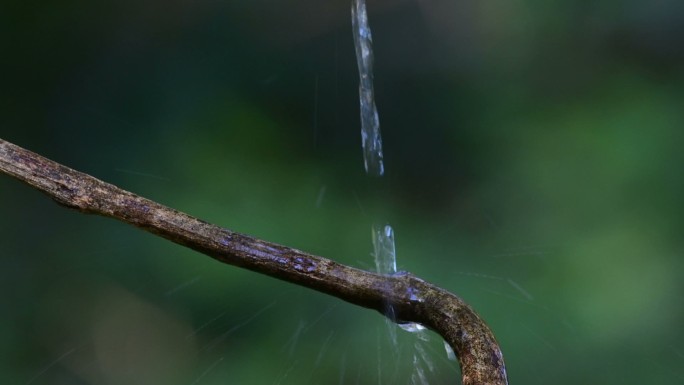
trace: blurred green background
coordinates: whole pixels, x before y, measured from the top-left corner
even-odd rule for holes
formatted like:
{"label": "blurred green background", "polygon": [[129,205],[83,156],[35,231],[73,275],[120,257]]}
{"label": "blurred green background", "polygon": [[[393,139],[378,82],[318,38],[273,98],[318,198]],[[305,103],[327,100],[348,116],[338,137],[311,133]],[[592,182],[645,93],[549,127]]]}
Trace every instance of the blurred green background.
{"label": "blurred green background", "polygon": [[[461,295],[487,320],[502,345],[512,384],[684,384],[683,238],[684,4],[680,1],[368,1],[376,52],[375,87],[384,141],[387,176],[378,181],[364,175],[359,133],[357,76],[348,1],[65,1],[57,2],[4,1],[0,7],[1,76],[0,137],[106,181],[222,226],[372,270],[371,223],[390,223],[395,229],[399,267]],[[416,349],[414,336],[399,331],[399,348],[389,343],[384,317],[327,296],[225,265],[115,221],[69,211],[7,176],[0,176],[0,384],[412,384],[415,355],[430,384],[456,383],[459,367],[448,359],[436,334]]]}

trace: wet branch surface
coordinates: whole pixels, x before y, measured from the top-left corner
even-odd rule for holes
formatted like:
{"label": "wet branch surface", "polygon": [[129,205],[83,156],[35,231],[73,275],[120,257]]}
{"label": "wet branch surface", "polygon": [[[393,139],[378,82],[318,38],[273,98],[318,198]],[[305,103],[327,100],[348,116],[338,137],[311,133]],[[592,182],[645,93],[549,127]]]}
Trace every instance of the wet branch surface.
{"label": "wet branch surface", "polygon": [[493,334],[481,318],[459,297],[408,273],[402,272],[392,275],[381,275],[347,266],[285,246],[261,240],[214,225],[119,188],[88,175],[69,168],[6,141],[0,139],[0,171],[13,177],[45,193],[61,205],[89,214],[111,217],[135,226],[228,264],[244,268],[328,294],[359,306],[376,310],[384,315],[388,306],[392,308],[395,322],[417,322],[437,332],[450,344],[456,353],[461,367],[463,385],[506,385],[507,380],[503,357]]}

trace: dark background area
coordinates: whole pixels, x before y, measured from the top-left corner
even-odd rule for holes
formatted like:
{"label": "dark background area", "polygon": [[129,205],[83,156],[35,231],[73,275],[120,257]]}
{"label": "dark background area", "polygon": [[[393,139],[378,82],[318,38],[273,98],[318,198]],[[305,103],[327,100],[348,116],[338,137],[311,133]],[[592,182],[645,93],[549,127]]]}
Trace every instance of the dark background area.
{"label": "dark background area", "polygon": [[[375,88],[384,142],[387,176],[377,180],[364,175],[359,129],[357,75],[348,1],[69,1],[58,2],[4,1],[0,7],[0,137],[91,175],[219,225],[369,270],[373,265],[370,224],[380,221],[395,227],[398,267],[459,294],[487,320],[502,344],[512,384],[672,384],[684,381],[683,240],[683,204],[684,3],[680,1],[368,1],[375,46]],[[70,211],[5,175],[0,178],[0,383],[6,384],[366,384],[411,383],[415,336],[400,331],[400,349],[390,345],[382,316],[296,286],[230,267],[117,222]],[[447,359],[439,337],[431,333],[422,367],[431,384],[456,383],[458,366]]]}

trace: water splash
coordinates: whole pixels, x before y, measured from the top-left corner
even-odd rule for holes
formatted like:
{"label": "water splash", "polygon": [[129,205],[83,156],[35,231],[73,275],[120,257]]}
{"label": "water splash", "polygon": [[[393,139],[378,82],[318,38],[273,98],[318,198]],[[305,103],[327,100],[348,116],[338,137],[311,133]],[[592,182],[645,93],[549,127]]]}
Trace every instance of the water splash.
{"label": "water splash", "polygon": [[425,368],[430,373],[435,373],[435,365],[424,347],[424,341],[417,340],[414,344],[413,362],[414,370],[411,379],[411,385],[429,385],[428,377]]}
{"label": "water splash", "polygon": [[[373,253],[376,269],[379,274],[392,275],[398,275],[407,274],[404,272],[397,272],[396,257],[396,253],[393,228],[388,224],[383,226],[373,225],[372,230],[372,237],[374,249]],[[428,336],[424,332],[427,328],[417,323],[402,323],[397,325],[406,332],[416,333],[417,338],[426,341]],[[397,344],[396,337],[395,325],[388,320],[388,325],[390,336],[395,346]],[[390,320],[394,320],[394,309],[387,305],[386,314]],[[417,293],[411,292],[410,295],[411,299],[421,300]]]}
{"label": "water splash", "polygon": [[[394,231],[389,224],[382,226],[374,224],[372,227],[372,239],[374,250],[373,255],[377,272],[380,274],[391,275],[396,273],[396,255],[394,237]],[[398,344],[396,330],[393,320],[396,319],[393,308],[387,303],[385,310],[385,314],[387,317],[387,325],[390,339],[395,348]]]}
{"label": "water splash", "polygon": [[373,78],[373,65],[372,36],[368,21],[365,0],[352,0],[352,27],[360,81],[359,86],[360,111],[362,143],[364,156],[364,164],[367,174],[375,176],[383,176],[384,170],[382,144],[378,114],[374,99]]}
{"label": "water splash", "polygon": [[73,348],[68,350],[47,365],[36,374],[30,379],[26,383],[26,385],[33,383],[45,373],[77,350],[77,348]]}
{"label": "water splash", "polygon": [[[374,99],[373,80],[373,64],[372,37],[367,15],[365,0],[352,0],[352,20],[353,34],[359,74],[359,91],[362,145],[364,157],[364,164],[367,175],[382,177],[384,170],[382,144],[378,114]],[[372,226],[373,253],[376,270],[379,274],[388,275],[407,274],[402,272],[397,273],[396,253],[393,228],[388,224],[383,226],[377,225]],[[414,343],[413,364],[413,372],[410,379],[412,385],[429,385],[425,371],[424,364],[430,372],[434,371],[434,366],[422,346],[428,339],[425,326],[415,323],[405,323],[397,325],[403,330],[413,333],[417,338]],[[388,303],[385,310],[390,340],[397,351],[398,350],[397,327],[394,309]],[[410,300],[421,301],[419,293],[409,292]],[[378,379],[382,378],[381,365],[378,365]]]}
{"label": "water splash", "polygon": [[413,363],[415,370],[411,377],[411,385],[429,385],[425,372],[417,355],[414,354],[413,359]]}
{"label": "water splash", "polygon": [[192,384],[193,385],[199,384],[202,379],[210,372],[220,363],[224,360],[225,357],[221,357],[218,359],[211,365],[198,377],[196,379]]}

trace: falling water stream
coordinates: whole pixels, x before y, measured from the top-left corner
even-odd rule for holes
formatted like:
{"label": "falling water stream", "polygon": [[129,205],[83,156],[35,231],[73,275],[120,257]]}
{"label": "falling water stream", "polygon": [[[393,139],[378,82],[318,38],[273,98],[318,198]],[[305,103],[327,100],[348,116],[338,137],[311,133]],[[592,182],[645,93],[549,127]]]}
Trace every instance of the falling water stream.
{"label": "falling water stream", "polygon": [[382,141],[377,110],[374,99],[373,80],[373,65],[372,36],[368,21],[365,0],[352,0],[352,26],[360,81],[359,86],[360,110],[362,143],[364,158],[364,164],[367,174],[374,176],[382,176],[384,172]]}
{"label": "falling water stream", "polygon": [[[359,73],[359,89],[361,132],[365,171],[370,177],[382,177],[385,171],[383,160],[382,140],[377,109],[374,98],[373,79],[373,64],[372,35],[368,20],[365,0],[352,0],[352,24],[355,48]],[[390,275],[397,273],[396,253],[394,238],[394,231],[389,224],[380,225],[376,223],[372,227],[372,240],[374,248],[373,254],[377,273]],[[422,344],[429,340],[424,326],[414,323],[398,324],[401,329],[409,332],[416,333],[412,357],[413,372],[410,379],[411,384],[427,385],[426,367],[430,372],[434,371],[434,367]],[[398,350],[396,324],[391,321],[394,311],[388,304],[386,311],[389,335],[395,350]]]}

